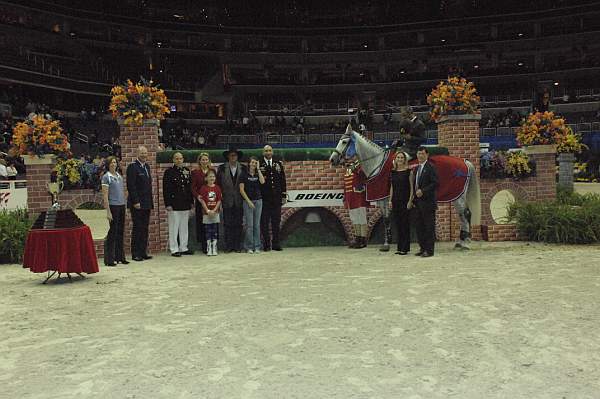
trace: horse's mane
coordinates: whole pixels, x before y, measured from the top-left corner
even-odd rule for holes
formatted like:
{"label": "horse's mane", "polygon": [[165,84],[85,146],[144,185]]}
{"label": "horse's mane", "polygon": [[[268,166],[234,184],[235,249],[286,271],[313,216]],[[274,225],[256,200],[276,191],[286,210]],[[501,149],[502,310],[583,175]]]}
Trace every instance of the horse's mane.
{"label": "horse's mane", "polygon": [[361,135],[357,132],[353,130],[352,129],[352,134],[355,135],[360,138],[369,145],[374,148],[380,151],[384,151],[384,149],[380,146],[367,138]]}

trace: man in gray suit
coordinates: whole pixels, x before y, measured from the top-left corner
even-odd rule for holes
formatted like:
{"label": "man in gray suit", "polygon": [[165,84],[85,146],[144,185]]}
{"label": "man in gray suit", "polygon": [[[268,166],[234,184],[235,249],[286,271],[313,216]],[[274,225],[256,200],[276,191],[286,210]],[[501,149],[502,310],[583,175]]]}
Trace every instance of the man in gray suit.
{"label": "man in gray suit", "polygon": [[242,252],[243,213],[243,200],[241,196],[239,187],[241,174],[245,169],[244,165],[240,164],[238,160],[242,158],[243,153],[236,149],[230,149],[222,153],[227,162],[219,166],[217,173],[217,182],[222,192],[222,203],[225,231],[225,252],[230,252],[234,251],[238,252]]}

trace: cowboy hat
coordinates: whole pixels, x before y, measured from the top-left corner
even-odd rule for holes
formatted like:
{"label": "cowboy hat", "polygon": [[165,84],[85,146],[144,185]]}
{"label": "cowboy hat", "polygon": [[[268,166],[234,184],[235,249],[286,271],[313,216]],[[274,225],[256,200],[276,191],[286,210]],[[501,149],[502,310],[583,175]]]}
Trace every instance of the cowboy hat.
{"label": "cowboy hat", "polygon": [[236,153],[238,157],[238,159],[242,159],[243,155],[243,152],[238,150],[234,148],[229,148],[229,149],[223,152],[223,157],[226,159],[228,159],[229,154],[232,153]]}

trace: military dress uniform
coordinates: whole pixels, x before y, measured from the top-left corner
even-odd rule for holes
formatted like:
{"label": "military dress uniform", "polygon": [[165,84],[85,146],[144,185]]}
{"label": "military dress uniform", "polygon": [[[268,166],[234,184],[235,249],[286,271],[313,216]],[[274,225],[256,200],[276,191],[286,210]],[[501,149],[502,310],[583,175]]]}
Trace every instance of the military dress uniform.
{"label": "military dress uniform", "polygon": [[366,200],[366,190],[365,192],[366,177],[359,164],[356,162],[347,166],[344,178],[344,205],[348,210],[353,229],[355,240],[350,246],[352,248],[362,248],[366,246],[367,222],[367,217],[366,208],[369,204]]}
{"label": "military dress uniform", "polygon": [[167,212],[169,229],[169,248],[172,255],[177,256],[181,254],[191,254],[188,248],[188,222],[190,215],[190,211],[193,205],[193,195],[191,189],[191,173],[189,169],[185,167],[172,166],[165,171],[163,179],[163,195],[165,206],[173,209]]}
{"label": "military dress uniform", "polygon": [[280,237],[281,208],[283,203],[287,200],[287,191],[285,171],[282,162],[272,158],[270,159],[263,158],[260,162],[260,168],[265,180],[265,184],[261,185],[261,190],[263,205],[261,219],[261,234],[263,238],[263,248],[265,251],[274,250],[281,250]]}

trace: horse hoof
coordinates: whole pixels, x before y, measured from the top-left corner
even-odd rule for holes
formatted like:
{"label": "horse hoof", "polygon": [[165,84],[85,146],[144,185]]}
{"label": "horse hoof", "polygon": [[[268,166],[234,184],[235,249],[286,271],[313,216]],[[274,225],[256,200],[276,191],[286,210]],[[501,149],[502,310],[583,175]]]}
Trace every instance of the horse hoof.
{"label": "horse hoof", "polygon": [[454,249],[461,249],[464,247],[459,243],[455,243]]}
{"label": "horse hoof", "polygon": [[461,249],[463,251],[469,251],[470,249],[470,248],[466,246],[462,246]]}

